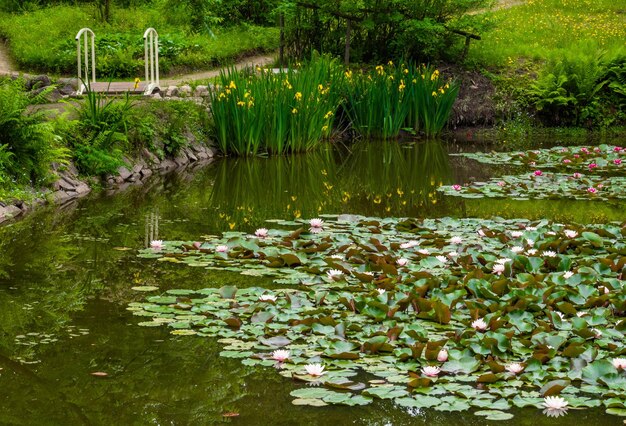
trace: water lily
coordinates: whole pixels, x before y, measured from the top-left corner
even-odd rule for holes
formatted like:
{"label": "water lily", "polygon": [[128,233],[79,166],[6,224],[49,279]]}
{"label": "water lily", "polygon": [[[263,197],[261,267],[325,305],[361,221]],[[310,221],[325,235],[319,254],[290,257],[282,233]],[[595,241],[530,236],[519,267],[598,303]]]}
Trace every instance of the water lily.
{"label": "water lily", "polygon": [[327,271],[327,276],[331,279],[336,280],[334,279],[339,279],[343,274],[344,273],[340,270],[336,269],[331,269]]}
{"label": "water lily", "polygon": [[626,369],[626,358],[613,358],[612,361],[613,366],[617,369],[619,370],[623,370]]}
{"label": "water lily", "polygon": [[497,275],[498,275],[502,274],[505,270],[505,265],[497,263],[493,265],[492,272],[493,273]]}
{"label": "water lily", "polygon": [[565,414],[567,410],[568,402],[563,398],[559,396],[549,396],[544,398],[543,404],[544,408],[543,413],[550,417],[558,417]]}
{"label": "water lily", "polygon": [[309,223],[312,229],[313,228],[322,228],[324,223],[324,222],[322,219],[318,218],[313,218],[315,219],[311,219]]}
{"label": "water lily", "polygon": [[597,189],[593,187],[589,187],[587,190],[587,192],[592,193],[592,194],[597,192]]}
{"label": "water lily", "polygon": [[461,189],[461,185],[455,184],[456,185],[452,185],[452,188],[456,191],[460,191]]}
{"label": "water lily", "polygon": [[620,159],[614,159],[613,161],[615,165],[620,165],[622,164],[622,160]]}
{"label": "water lily", "polygon": [[524,370],[524,366],[521,364],[516,362],[506,365],[505,367],[507,371],[513,374],[517,374],[523,371]]}
{"label": "water lily", "polygon": [[385,294],[386,290],[384,289],[377,289],[377,291],[379,294],[380,295],[381,295]]}
{"label": "water lily", "polygon": [[501,181],[497,182],[497,184],[498,186],[502,187],[506,186],[506,183],[504,181]]}
{"label": "water lily", "polygon": [[556,257],[557,255],[558,254],[554,251],[550,250],[546,250],[542,252],[542,253],[544,257]]}
{"label": "water lily", "polygon": [[264,238],[268,236],[268,229],[264,228],[260,228],[255,231],[255,236],[259,237],[260,238]]}
{"label": "water lily", "polygon": [[438,354],[437,356],[437,360],[440,362],[446,362],[448,359],[448,351],[445,349],[441,349]]}
{"label": "water lily", "polygon": [[450,239],[450,243],[455,245],[462,244],[463,240],[462,238],[458,236],[455,236]]}
{"label": "water lily", "polygon": [[590,169],[588,170],[593,170],[593,169],[598,167],[599,166],[595,163],[590,163],[592,164],[589,164],[588,168]]}
{"label": "water lily", "polygon": [[428,255],[430,254],[428,249],[419,249],[417,252],[423,255]]}
{"label": "water lily", "polygon": [[409,249],[419,245],[419,242],[415,240],[412,240],[401,244],[400,247],[402,249]]}
{"label": "water lily", "polygon": [[582,177],[582,174],[577,172],[573,174],[573,177],[577,179]]}
{"label": "water lily", "polygon": [[588,154],[586,153],[590,153],[589,152],[588,148],[584,147],[580,149],[580,152]]}
{"label": "water lily", "polygon": [[229,248],[227,245],[218,245],[215,249],[215,251],[219,253],[223,253],[228,252]]}
{"label": "water lily", "polygon": [[150,242],[150,248],[151,248],[155,250],[161,250],[164,246],[164,244],[162,240],[154,240]]}
{"label": "water lily", "polygon": [[535,242],[533,239],[526,239],[526,242],[528,246],[534,246]]}
{"label": "water lily", "polygon": [[518,238],[522,236],[523,234],[523,232],[521,231],[511,231],[510,233],[513,238]]}
{"label": "water lily", "polygon": [[409,262],[409,260],[405,258],[401,258],[396,261],[397,265],[401,267],[406,266]]}
{"label": "water lily", "polygon": [[334,254],[330,256],[333,259],[343,260],[344,258],[344,256],[340,254]]}
{"label": "water lily", "polygon": [[479,318],[471,323],[471,327],[479,331],[483,331],[487,329],[488,325],[482,318]]}
{"label": "water lily", "polygon": [[277,297],[273,295],[268,294],[264,294],[259,297],[260,302],[261,301],[265,301],[265,302],[269,301],[274,302],[277,300]]}
{"label": "water lily", "polygon": [[537,253],[537,249],[533,249],[535,248],[527,250],[527,254],[532,256],[536,254]]}
{"label": "water lily", "polygon": [[272,352],[272,359],[277,360],[275,361],[283,362],[289,358],[290,356],[290,351],[288,350],[276,350]]}
{"label": "water lily", "polygon": [[533,226],[527,226],[524,228],[528,231],[536,231],[537,229],[537,227]]}
{"label": "water lily", "polygon": [[543,174],[541,170],[535,170],[534,173],[535,176],[542,176],[542,174]]}
{"label": "water lily", "polygon": [[515,246],[511,248],[511,250],[512,252],[517,254],[523,252],[524,250],[524,248],[520,246]]}
{"label": "water lily", "polygon": [[568,238],[576,238],[574,237],[578,236],[578,232],[577,232],[573,230],[565,230],[564,233]]}
{"label": "water lily", "polygon": [[437,257],[436,255],[436,259],[442,263],[444,263],[444,264],[448,262],[448,258],[442,255],[438,255]]}
{"label": "water lily", "polygon": [[563,163],[567,164],[571,163],[571,160],[569,159],[565,159],[564,158]]}
{"label": "water lily", "polygon": [[614,147],[613,151],[615,152],[619,152],[624,148],[620,147],[616,147],[618,146]]}
{"label": "water lily", "polygon": [[437,377],[440,372],[440,368],[436,366],[427,366],[422,368],[422,372],[425,376],[432,377]]}
{"label": "water lily", "polygon": [[323,365],[319,364],[308,364],[304,366],[307,373],[307,374],[318,377],[323,375],[325,373],[324,371],[325,367]]}
{"label": "water lily", "polygon": [[495,261],[495,263],[503,265],[507,263],[512,261],[512,259],[508,258],[504,257],[506,258],[501,258]]}
{"label": "water lily", "polygon": [[568,271],[563,274],[563,276],[566,280],[567,279],[571,278],[574,274],[572,271]]}

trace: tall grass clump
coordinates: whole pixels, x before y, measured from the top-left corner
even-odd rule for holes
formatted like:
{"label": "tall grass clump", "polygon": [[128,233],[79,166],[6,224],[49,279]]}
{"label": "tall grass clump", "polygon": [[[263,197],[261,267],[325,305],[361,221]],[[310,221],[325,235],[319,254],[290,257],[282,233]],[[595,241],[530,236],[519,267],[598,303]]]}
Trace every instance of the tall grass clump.
{"label": "tall grass clump", "polygon": [[221,74],[220,83],[211,94],[211,108],[219,147],[222,152],[243,156],[263,153],[281,154],[310,151],[318,147],[323,139],[327,138],[330,134],[335,114],[341,102],[340,82],[342,71],[335,61],[324,57],[318,57],[299,70],[289,70],[275,74],[266,70],[257,69],[257,73],[229,71]]}
{"label": "tall grass clump", "polygon": [[410,99],[407,95],[407,83],[402,71],[396,68],[390,61],[387,66],[379,65],[373,70],[366,74],[354,74],[350,71],[346,71],[346,80],[345,89],[347,102],[346,107],[346,112],[355,130],[361,135],[367,138],[378,138],[387,139],[397,137],[404,126],[409,111]]}
{"label": "tall grass clump", "polygon": [[451,110],[458,93],[459,87],[456,83],[444,80],[439,71],[427,66],[403,65],[397,67],[390,61],[386,66],[379,65],[367,73],[353,75],[351,71],[346,72],[346,111],[356,131],[366,138],[377,138],[388,139],[398,137],[402,129],[407,129],[422,133],[428,137],[433,137],[439,135],[447,123]]}
{"label": "tall grass clump", "polygon": [[47,183],[51,177],[51,163],[62,163],[66,162],[68,151],[62,146],[60,137],[56,134],[54,126],[48,121],[44,113],[40,111],[29,110],[30,106],[41,102],[47,93],[45,91],[35,97],[25,92],[22,80],[7,81],[0,81],[0,182],[5,184],[36,185],[42,185]]}
{"label": "tall grass clump", "polygon": [[459,85],[455,82],[445,80],[439,71],[428,66],[417,66],[412,65],[403,69],[403,73],[409,82],[408,91],[408,99],[409,111],[405,126],[417,132],[422,132],[428,137],[438,136],[442,131],[448,120],[459,91]]}

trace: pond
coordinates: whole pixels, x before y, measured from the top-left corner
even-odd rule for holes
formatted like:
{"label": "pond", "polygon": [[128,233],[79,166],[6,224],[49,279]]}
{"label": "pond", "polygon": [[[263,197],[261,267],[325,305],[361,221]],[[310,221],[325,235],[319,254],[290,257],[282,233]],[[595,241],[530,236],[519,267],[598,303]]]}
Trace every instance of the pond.
{"label": "pond", "polygon": [[[130,303],[144,300],[147,294],[132,287],[157,286],[160,294],[171,288],[272,287],[271,279],[176,265],[136,257],[153,239],[199,241],[229,230],[251,232],[273,219],[309,219],[324,214],[356,214],[373,217],[460,218],[509,218],[548,219],[563,223],[601,223],[626,220],[626,202],[618,201],[467,199],[447,195],[437,190],[442,185],[461,184],[519,171],[519,165],[487,165],[451,154],[468,149],[490,150],[490,145],[472,147],[452,142],[422,143],[362,143],[289,158],[222,159],[195,172],[172,174],[117,195],[96,194],[63,209],[47,208],[0,229],[0,382],[0,424],[208,424],[223,421],[249,425],[336,424],[400,425],[431,424],[485,424],[485,420],[468,412],[447,413],[426,409],[400,407],[386,399],[358,407],[328,406],[319,408],[293,405],[291,392],[304,386],[279,375],[274,368],[243,365],[240,360],[220,357],[223,345],[213,338],[172,335],[166,327],[139,327],[142,320],[127,309]],[[536,408],[512,409],[515,419],[499,424],[568,424],[575,417],[577,424],[622,424],[621,418],[606,415],[603,409],[584,409],[559,418],[547,418]]]}

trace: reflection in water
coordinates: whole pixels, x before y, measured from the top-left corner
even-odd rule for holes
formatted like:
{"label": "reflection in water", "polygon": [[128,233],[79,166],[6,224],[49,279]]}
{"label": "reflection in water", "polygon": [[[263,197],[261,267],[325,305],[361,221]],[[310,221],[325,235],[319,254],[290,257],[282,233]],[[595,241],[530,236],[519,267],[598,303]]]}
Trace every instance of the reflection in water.
{"label": "reflection in water", "polygon": [[159,216],[158,209],[155,210],[146,215],[145,222],[145,234],[144,247],[150,247],[150,244],[152,241],[159,240]]}
{"label": "reflection in water", "polygon": [[[222,420],[222,412],[240,412],[239,423],[249,425],[347,424],[392,425],[483,424],[476,416],[434,412],[409,413],[381,400],[368,407],[292,407],[289,392],[298,386],[269,368],[249,368],[239,361],[218,357],[222,344],[212,339],[170,336],[165,328],[151,329],[135,326],[141,320],[126,310],[128,302],[145,298],[130,287],[146,285],[159,286],[159,293],[171,288],[198,288],[227,285],[265,285],[267,280],[221,271],[179,267],[161,262],[144,262],[136,257],[136,250],[155,239],[188,240],[232,229],[249,230],[272,218],[316,217],[320,214],[351,213],[378,216],[466,216],[489,217],[493,215],[520,217],[538,214],[544,219],[569,214],[577,221],[613,220],[624,212],[624,205],[545,200],[521,202],[449,199],[435,191],[439,185],[454,183],[453,174],[488,177],[490,168],[468,162],[452,169],[444,144],[433,142],[422,144],[377,143],[352,145],[345,153],[329,150],[308,155],[266,159],[225,159],[193,174],[177,174],[113,197],[94,194],[67,210],[42,210],[14,224],[0,228],[0,385],[0,424],[210,424]],[[586,410],[575,418],[582,424],[609,423],[603,413]],[[546,419],[538,410],[529,409],[512,422],[540,424]],[[567,417],[550,421],[551,425],[571,422]],[[93,371],[107,372],[107,377],[90,376]]]}
{"label": "reflection in water", "polygon": [[276,218],[309,218],[324,214],[353,213],[374,216],[412,216],[423,217],[450,213],[448,208],[441,206],[443,197],[435,191],[437,187],[451,182],[451,172],[445,147],[441,142],[431,142],[419,144],[405,144],[380,142],[376,149],[370,149],[371,145],[359,144],[352,147],[350,152],[340,153],[329,150],[297,156],[262,159],[226,159],[218,164],[210,201],[222,222],[232,229],[248,228],[251,223],[259,224],[264,220]]}

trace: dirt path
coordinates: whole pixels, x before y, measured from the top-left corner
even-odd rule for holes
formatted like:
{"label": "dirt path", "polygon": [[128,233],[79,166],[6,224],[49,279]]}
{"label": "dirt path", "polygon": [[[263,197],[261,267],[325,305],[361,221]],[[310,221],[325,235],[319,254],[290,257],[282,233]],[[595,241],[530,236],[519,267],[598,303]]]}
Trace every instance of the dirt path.
{"label": "dirt path", "polygon": [[8,54],[8,50],[4,42],[0,40],[0,75],[5,75],[14,73],[16,71],[11,62]]}
{"label": "dirt path", "polygon": [[[213,70],[206,71],[190,74],[162,79],[161,80],[161,87],[166,87],[172,85],[179,85],[183,83],[198,80],[203,80],[213,78],[219,76],[221,69],[215,69]],[[263,67],[272,64],[275,60],[275,56],[265,55],[257,56],[247,58],[235,64],[234,66],[237,70],[248,67],[260,66]]]}

